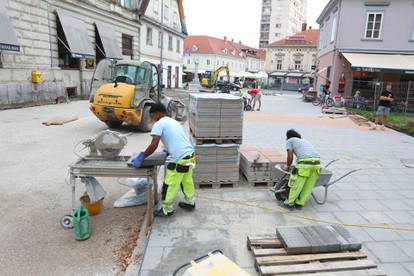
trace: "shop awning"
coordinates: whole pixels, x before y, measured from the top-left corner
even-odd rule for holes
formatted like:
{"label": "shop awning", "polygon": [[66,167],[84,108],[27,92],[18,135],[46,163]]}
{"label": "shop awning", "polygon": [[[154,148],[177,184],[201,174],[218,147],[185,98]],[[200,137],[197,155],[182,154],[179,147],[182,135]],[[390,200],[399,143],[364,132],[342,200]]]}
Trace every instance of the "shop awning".
{"label": "shop awning", "polygon": [[100,22],[95,22],[96,27],[97,29],[102,43],[103,49],[102,49],[106,58],[115,59],[122,59],[121,48],[119,44],[118,46],[117,36],[116,32],[114,30],[111,25]]}
{"label": "shop awning", "polygon": [[5,5],[5,0],[0,0],[0,51],[6,50],[7,51],[14,51],[19,52],[20,50],[20,44],[17,39],[17,37],[9,16],[8,17],[7,11]]}
{"label": "shop awning", "polygon": [[[76,17],[72,13],[58,8],[57,13],[61,26],[62,27],[67,45],[65,45],[71,53],[72,57],[77,58],[95,58],[95,52],[92,46],[92,44],[87,32],[86,26],[84,21]],[[63,38],[59,37],[61,43],[65,44]]]}
{"label": "shop awning", "polygon": [[270,76],[282,77],[286,75],[288,73],[286,72],[273,72],[269,74],[271,75]]}
{"label": "shop awning", "polygon": [[286,77],[301,77],[305,74],[302,72],[291,72],[287,73]]}
{"label": "shop awning", "polygon": [[353,71],[374,72],[385,72],[407,74],[414,74],[414,55],[406,55],[384,54],[373,54],[351,53],[342,53],[345,58],[351,63]]}

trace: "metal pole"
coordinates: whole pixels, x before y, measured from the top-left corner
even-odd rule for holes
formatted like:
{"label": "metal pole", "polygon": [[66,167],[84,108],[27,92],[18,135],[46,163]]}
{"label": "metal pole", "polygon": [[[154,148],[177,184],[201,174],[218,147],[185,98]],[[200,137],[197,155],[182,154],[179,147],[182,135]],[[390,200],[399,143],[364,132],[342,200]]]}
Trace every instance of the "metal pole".
{"label": "metal pole", "polygon": [[[164,84],[163,79],[163,57],[164,39],[164,25],[163,27],[164,21],[164,0],[161,0],[161,17],[160,36],[160,40],[161,38],[160,45],[160,74],[161,82],[162,86]],[[162,88],[161,89],[162,91]]]}

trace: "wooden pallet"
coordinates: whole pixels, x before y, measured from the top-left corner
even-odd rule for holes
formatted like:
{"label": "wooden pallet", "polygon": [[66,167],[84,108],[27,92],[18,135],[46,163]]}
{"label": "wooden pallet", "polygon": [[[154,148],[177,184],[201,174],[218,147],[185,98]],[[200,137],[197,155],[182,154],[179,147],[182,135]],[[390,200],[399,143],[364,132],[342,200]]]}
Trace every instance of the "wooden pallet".
{"label": "wooden pallet", "polygon": [[255,260],[255,267],[260,275],[313,275],[330,275],[334,276],[345,275],[387,275],[372,261],[367,259],[366,254],[361,251],[332,253],[288,255],[281,242],[274,233],[269,235],[247,236],[247,249],[253,253]]}
{"label": "wooden pallet", "polygon": [[239,186],[239,182],[194,182],[195,188],[198,189],[211,189],[228,188],[234,188]]}
{"label": "wooden pallet", "polygon": [[242,137],[198,137],[194,134],[192,130],[190,129],[191,136],[196,145],[211,144],[242,144]]}
{"label": "wooden pallet", "polygon": [[246,175],[241,171],[242,178],[246,186],[251,187],[273,187],[275,182],[274,180],[266,179],[248,179]]}

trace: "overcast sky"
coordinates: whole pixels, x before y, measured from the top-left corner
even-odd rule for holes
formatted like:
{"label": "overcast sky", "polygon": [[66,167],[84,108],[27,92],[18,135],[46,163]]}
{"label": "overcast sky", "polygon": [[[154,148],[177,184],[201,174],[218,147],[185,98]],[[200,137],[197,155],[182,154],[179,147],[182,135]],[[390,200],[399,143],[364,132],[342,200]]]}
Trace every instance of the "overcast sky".
{"label": "overcast sky", "polygon": [[[184,5],[186,17],[187,28],[190,35],[208,35],[220,38],[226,36],[230,39],[232,38],[236,41],[240,40],[245,44],[249,46],[257,47],[259,43],[260,20],[261,12],[261,6],[262,0],[184,0]],[[308,0],[307,15],[308,24],[315,28],[319,27],[315,21],[329,0]]]}

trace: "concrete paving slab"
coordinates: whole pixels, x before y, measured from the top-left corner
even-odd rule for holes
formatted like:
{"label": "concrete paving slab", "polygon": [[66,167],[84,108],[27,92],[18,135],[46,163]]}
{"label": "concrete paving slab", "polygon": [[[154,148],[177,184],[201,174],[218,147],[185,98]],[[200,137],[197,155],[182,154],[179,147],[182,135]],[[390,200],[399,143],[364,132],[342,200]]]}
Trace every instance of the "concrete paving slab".
{"label": "concrete paving slab", "polygon": [[410,203],[408,203],[413,201],[409,200],[403,200],[405,201],[399,200],[383,200],[382,203],[387,206],[390,210],[396,211],[407,210],[412,210],[412,209],[414,206],[410,206]]}
{"label": "concrete paving slab", "polygon": [[409,262],[411,263],[404,263],[402,264],[411,274],[409,275],[414,275],[414,262]]}
{"label": "concrete paving slab", "polygon": [[395,244],[399,247],[409,256],[414,259],[414,241],[401,241],[399,242],[395,242]]}
{"label": "concrete paving slab", "polygon": [[371,242],[363,244],[369,249],[367,250],[371,251],[378,259],[378,260],[384,263],[387,263],[392,262],[390,263],[406,262],[413,261],[411,260],[413,259],[408,256],[398,247],[392,242]]}
{"label": "concrete paving slab", "polygon": [[402,238],[398,233],[400,232],[394,232],[396,231],[382,229],[372,228],[366,228],[365,231],[376,241],[397,241],[402,240]]}
{"label": "concrete paving slab", "polygon": [[381,264],[380,267],[386,274],[392,276],[392,275],[399,276],[412,276],[412,273],[409,272],[404,266],[404,265],[397,263],[383,263],[385,264]]}
{"label": "concrete paving slab", "polygon": [[372,211],[386,211],[390,209],[385,206],[385,205],[381,203],[382,201],[381,201],[373,199],[369,200],[363,200],[359,201],[359,202],[365,210]]}

